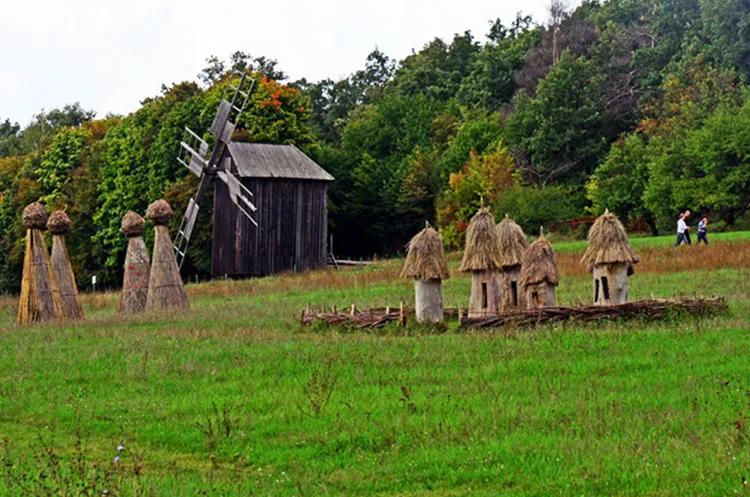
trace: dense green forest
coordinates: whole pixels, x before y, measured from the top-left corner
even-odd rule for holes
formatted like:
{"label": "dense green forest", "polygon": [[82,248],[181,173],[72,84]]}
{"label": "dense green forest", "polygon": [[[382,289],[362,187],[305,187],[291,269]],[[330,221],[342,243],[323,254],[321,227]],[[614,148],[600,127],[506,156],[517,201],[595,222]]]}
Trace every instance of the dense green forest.
{"label": "dense green forest", "polygon": [[[206,131],[232,68],[250,70],[257,81],[250,108],[243,116],[235,140],[296,144],[337,178],[330,190],[330,223],[337,252],[348,256],[397,253],[426,219],[439,224],[448,245],[458,247],[470,216],[483,201],[498,216],[508,212],[532,233],[542,224],[549,229],[580,235],[587,219],[609,207],[634,229],[655,232],[671,230],[677,212],[687,207],[729,227],[744,219],[750,203],[750,0],[629,0],[587,1],[571,12],[554,0],[544,21],[524,16],[490,22],[484,38],[465,31],[448,40],[435,39],[399,62],[376,49],[367,58],[362,69],[341,81],[289,81],[275,60],[236,51],[226,61],[212,55],[197,80],[166,86],[131,115],[98,117],[78,104],[40,113],[26,126],[0,119],[0,283],[5,290],[17,289],[22,253],[21,208],[39,198],[51,208],[66,208],[76,226],[68,242],[78,277],[83,284],[94,274],[103,282],[116,285],[126,240],[119,232],[120,217],[128,210],[143,212],[150,201],[163,196],[180,212],[195,189],[195,179],[174,160],[184,126]],[[208,274],[211,211],[205,208],[184,269],[187,277]]]}

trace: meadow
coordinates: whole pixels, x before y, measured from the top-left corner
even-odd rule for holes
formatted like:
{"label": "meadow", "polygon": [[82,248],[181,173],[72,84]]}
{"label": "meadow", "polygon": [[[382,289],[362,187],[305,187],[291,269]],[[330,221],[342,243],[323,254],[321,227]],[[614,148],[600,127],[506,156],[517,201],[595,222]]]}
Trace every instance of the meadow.
{"label": "meadow", "polygon": [[[671,248],[672,237],[632,239],[642,260],[631,280],[631,298],[683,295],[725,295],[731,312],[712,318],[676,318],[665,322],[616,322],[468,332],[449,322],[443,330],[410,323],[406,328],[391,326],[371,332],[299,326],[299,314],[304,306],[394,306],[412,299],[412,282],[398,278],[401,260],[386,260],[367,267],[188,285],[192,309],[167,315],[146,315],[124,320],[116,317],[116,293],[86,293],[82,297],[87,318],[84,322],[19,328],[14,324],[15,298],[0,298],[0,496],[50,495],[209,496],[285,495],[472,496],[593,495],[714,496],[750,495],[750,232],[714,234],[711,247]],[[584,242],[555,243],[562,277],[557,298],[566,305],[590,301],[591,279],[578,262]],[[452,277],[444,283],[446,306],[466,305],[470,280],[455,272],[460,254],[450,254]]]}

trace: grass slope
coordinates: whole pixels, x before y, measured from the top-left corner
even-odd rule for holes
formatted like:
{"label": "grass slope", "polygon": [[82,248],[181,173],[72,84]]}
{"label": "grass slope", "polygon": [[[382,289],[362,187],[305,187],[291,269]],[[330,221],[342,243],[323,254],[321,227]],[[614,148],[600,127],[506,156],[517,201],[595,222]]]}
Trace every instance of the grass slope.
{"label": "grass slope", "polygon": [[[412,325],[405,330],[394,327],[372,333],[300,328],[296,320],[303,305],[395,305],[412,297],[411,282],[397,279],[399,260],[360,269],[191,285],[192,310],[182,313],[122,321],[114,316],[116,294],[85,295],[87,321],[61,326],[15,327],[12,299],[5,299],[0,316],[0,437],[7,441],[0,495],[32,495],[31,489],[106,486],[112,495],[430,495],[747,495],[750,476],[750,440],[746,424],[750,407],[750,238],[747,233],[718,236],[712,247],[671,250],[669,238],[633,240],[646,257],[631,282],[633,298],[682,294],[727,295],[732,315],[705,320],[685,319],[664,323],[611,323],[586,327],[561,326],[522,331],[464,333],[450,325],[444,333]],[[586,302],[590,297],[590,278],[574,264],[583,247],[580,243],[557,244],[563,278],[558,292],[562,303]],[[466,305],[469,278],[456,275],[445,282],[446,305]],[[61,476],[57,487],[39,476],[40,470]],[[126,446],[119,464],[109,464],[122,440]],[[37,495],[101,495],[57,491]]]}

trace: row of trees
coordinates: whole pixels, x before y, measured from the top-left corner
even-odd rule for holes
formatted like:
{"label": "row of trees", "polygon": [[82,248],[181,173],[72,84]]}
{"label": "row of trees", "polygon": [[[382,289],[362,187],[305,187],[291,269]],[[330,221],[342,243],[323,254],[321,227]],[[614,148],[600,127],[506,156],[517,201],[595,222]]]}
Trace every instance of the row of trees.
{"label": "row of trees", "polygon": [[[0,281],[6,289],[18,284],[22,232],[18,213],[24,204],[40,198],[53,207],[65,207],[78,224],[70,243],[76,269],[83,281],[95,272],[104,281],[116,282],[125,242],[118,231],[120,216],[128,209],[142,211],[151,199],[164,196],[180,210],[194,189],[194,179],[174,161],[183,126],[206,130],[231,68],[251,70],[257,80],[256,92],[235,139],[297,144],[337,178],[330,191],[330,221],[337,251],[351,256],[397,252],[426,219],[440,224],[448,244],[459,246],[469,218],[482,201],[501,215],[508,211],[532,233],[542,223],[561,230],[608,207],[625,220],[655,231],[670,229],[676,212],[685,207],[712,214],[729,225],[744,217],[750,202],[750,140],[750,96],[744,86],[750,73],[750,10],[746,0],[625,0],[587,1],[570,13],[553,0],[548,21],[542,25],[521,14],[509,24],[493,20],[484,41],[465,31],[447,42],[437,38],[399,62],[376,49],[368,56],[363,69],[342,80],[288,82],[275,60],[236,52],[226,61],[212,56],[197,80],[166,87],[131,115],[99,118],[77,105],[38,114],[27,127],[0,120]],[[207,273],[210,247],[210,209],[203,209],[187,265],[187,273]]]}

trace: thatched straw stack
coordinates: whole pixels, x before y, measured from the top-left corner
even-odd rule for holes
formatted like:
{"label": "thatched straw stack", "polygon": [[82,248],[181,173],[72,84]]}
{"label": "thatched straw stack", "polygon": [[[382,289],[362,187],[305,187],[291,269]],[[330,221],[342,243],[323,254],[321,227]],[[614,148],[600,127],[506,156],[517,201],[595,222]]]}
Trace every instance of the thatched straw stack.
{"label": "thatched straw stack", "polygon": [[47,229],[54,235],[64,235],[68,233],[72,227],[72,223],[68,215],[63,210],[55,210],[49,217],[46,224]]}
{"label": "thatched straw stack", "polygon": [[408,245],[408,254],[400,276],[415,279],[415,309],[417,322],[439,323],[443,321],[443,303],[441,281],[449,276],[447,265],[444,255],[443,243],[440,234],[431,227],[428,226],[412,238]]}
{"label": "thatched straw stack", "polygon": [[487,208],[481,208],[472,218],[466,232],[466,238],[463,258],[459,270],[463,272],[490,271],[499,269],[502,265],[499,255],[499,240],[493,216]]}
{"label": "thatched straw stack", "polygon": [[33,322],[60,319],[63,315],[59,286],[51,265],[44,237],[41,231],[45,229],[48,217],[46,210],[42,204],[37,202],[27,205],[22,214],[23,225],[27,228],[21,287],[17,317],[17,323],[22,324],[28,324]]}
{"label": "thatched straw stack", "polygon": [[520,289],[520,270],[525,252],[528,247],[528,241],[521,227],[517,224],[506,214],[504,219],[497,225],[496,230],[498,235],[499,249],[499,255],[502,268],[498,275],[498,285],[500,290],[501,310],[504,311],[521,306],[522,296]]}
{"label": "thatched straw stack", "polygon": [[588,234],[588,246],[581,260],[587,270],[593,273],[594,285],[593,300],[596,305],[602,305],[621,304],[627,302],[628,290],[628,277],[634,272],[632,267],[640,261],[630,245],[625,228],[615,215],[606,210],[603,215],[597,217]]}
{"label": "thatched straw stack", "polygon": [[145,310],[147,301],[150,273],[150,261],[148,252],[142,236],[145,229],[145,220],[135,212],[129,211],[122,217],[121,230],[128,238],[128,243],[124,266],[123,285],[119,307],[120,315],[127,315],[141,312]]}
{"label": "thatched straw stack", "polygon": [[488,209],[482,208],[474,215],[467,230],[464,255],[459,269],[463,272],[472,272],[471,292],[468,309],[469,317],[477,317],[498,312],[500,308],[500,291],[498,279],[498,273],[501,268],[501,262],[499,254],[499,241],[494,218]]}
{"label": "thatched straw stack", "polygon": [[61,302],[63,317],[67,319],[79,319],[83,317],[83,311],[78,299],[78,291],[75,277],[66,244],[65,235],[70,231],[72,224],[68,215],[63,211],[58,210],[51,214],[47,222],[47,227],[53,235],[51,254],[51,267],[60,288]]}
{"label": "thatched straw stack", "polygon": [[559,283],[559,273],[555,253],[550,243],[543,235],[530,245],[524,256],[521,272],[521,286],[524,292],[527,308],[537,308],[551,306],[556,304],[555,288]]}
{"label": "thatched straw stack", "polygon": [[626,231],[619,219],[607,210],[596,219],[588,233],[588,246],[581,260],[588,271],[592,271],[595,265],[623,263],[632,265],[640,262],[629,243]]}
{"label": "thatched straw stack", "polygon": [[143,217],[132,211],[128,211],[123,217],[121,224],[121,231],[127,238],[138,236],[142,236],[145,231],[145,221]]}
{"label": "thatched straw stack", "polygon": [[503,269],[522,265],[524,255],[529,245],[527,238],[521,227],[506,214],[505,218],[496,226],[498,238],[500,262]]}
{"label": "thatched straw stack", "polygon": [[447,264],[445,259],[442,239],[439,233],[433,228],[428,226],[412,238],[408,245],[408,254],[401,272],[401,277],[422,280],[428,280],[433,279],[440,280],[447,279],[449,275]]}
{"label": "thatched straw stack", "polygon": [[48,220],[48,215],[45,207],[40,202],[34,202],[29,204],[23,209],[22,216],[22,224],[28,229],[36,229],[43,230],[46,228],[46,224]]}
{"label": "thatched straw stack", "polygon": [[170,205],[165,200],[161,199],[156,201],[155,201],[148,206],[146,214],[146,218],[150,220],[155,226],[166,225],[168,224],[173,216],[173,211]]}
{"label": "thatched straw stack", "polygon": [[189,307],[187,296],[176,260],[173,243],[166,225],[172,217],[172,209],[166,201],[158,200],[149,205],[147,212],[147,218],[155,224],[155,236],[146,307],[146,311],[154,311]]}

